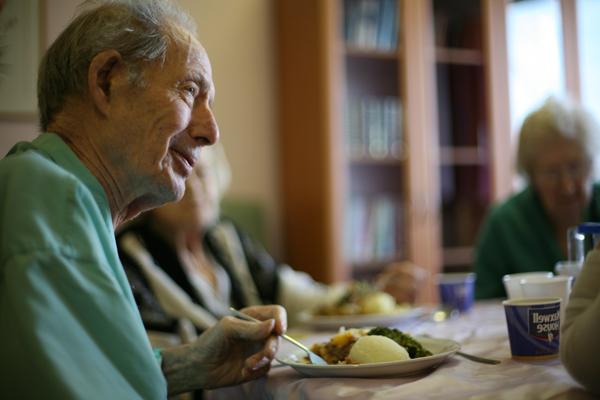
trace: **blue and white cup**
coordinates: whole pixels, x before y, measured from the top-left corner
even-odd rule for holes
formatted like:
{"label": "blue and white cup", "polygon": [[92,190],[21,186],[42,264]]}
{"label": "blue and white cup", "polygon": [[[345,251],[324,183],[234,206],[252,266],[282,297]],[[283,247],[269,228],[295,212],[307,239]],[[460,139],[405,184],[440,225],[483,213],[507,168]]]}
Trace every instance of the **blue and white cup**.
{"label": "blue and white cup", "polygon": [[558,357],[559,351],[560,326],[561,320],[561,297],[542,297],[540,298],[528,298],[505,300],[503,304],[506,316],[512,358],[520,360],[538,360]]}
{"label": "blue and white cup", "polygon": [[474,300],[474,293],[475,273],[443,273],[438,275],[438,284],[440,299],[443,306],[453,311],[464,312],[468,311],[472,307]]}

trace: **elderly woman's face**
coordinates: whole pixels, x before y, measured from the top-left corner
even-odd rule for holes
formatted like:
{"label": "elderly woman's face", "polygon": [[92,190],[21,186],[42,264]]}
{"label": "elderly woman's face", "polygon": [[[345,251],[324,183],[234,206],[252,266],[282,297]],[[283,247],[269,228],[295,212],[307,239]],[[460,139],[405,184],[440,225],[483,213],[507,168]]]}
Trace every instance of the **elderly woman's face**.
{"label": "elderly woman's face", "polygon": [[580,223],[584,211],[588,204],[591,187],[591,166],[581,146],[573,139],[555,138],[546,142],[535,159],[531,174],[531,178],[533,186],[540,198],[544,208],[554,224],[563,227]]}
{"label": "elderly woman's face", "polygon": [[183,231],[194,230],[199,231],[215,223],[219,216],[220,210],[220,198],[218,184],[216,181],[216,176],[204,160],[201,160],[187,180],[185,193],[183,197],[180,201],[169,203],[152,211],[152,216],[160,225],[168,225],[173,231]]}

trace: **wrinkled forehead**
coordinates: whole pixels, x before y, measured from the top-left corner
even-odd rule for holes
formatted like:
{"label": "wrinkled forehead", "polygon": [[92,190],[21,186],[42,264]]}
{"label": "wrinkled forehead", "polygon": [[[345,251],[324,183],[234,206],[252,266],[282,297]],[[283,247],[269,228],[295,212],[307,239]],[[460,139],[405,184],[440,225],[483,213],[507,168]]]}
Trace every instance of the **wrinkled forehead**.
{"label": "wrinkled forehead", "polygon": [[186,69],[191,76],[195,80],[201,83],[202,89],[209,93],[214,93],[214,87],[212,75],[212,69],[207,52],[195,36],[185,29],[179,26],[175,26],[171,28],[171,35],[172,41],[167,52],[166,64],[171,64],[176,67]]}
{"label": "wrinkled forehead", "polygon": [[205,50],[194,34],[179,25],[171,25],[168,29],[171,38],[176,46],[181,49],[188,49],[187,53],[192,57],[201,58],[208,60]]}

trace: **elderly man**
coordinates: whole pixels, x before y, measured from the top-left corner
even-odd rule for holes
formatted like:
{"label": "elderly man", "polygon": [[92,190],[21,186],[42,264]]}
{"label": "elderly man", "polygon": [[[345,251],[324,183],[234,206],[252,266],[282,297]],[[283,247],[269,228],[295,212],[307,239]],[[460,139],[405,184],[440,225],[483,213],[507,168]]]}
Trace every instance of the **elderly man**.
{"label": "elderly man", "polygon": [[194,36],[194,26],[186,15],[167,1],[141,0],[100,4],[78,16],[47,51],[40,68],[38,93],[42,134],[30,143],[18,143],[0,163],[0,397],[39,398],[132,398],[156,399],[193,389],[233,384],[264,375],[277,349],[277,336],[285,330],[285,312],[278,306],[246,308],[246,312],[265,321],[252,323],[226,317],[190,345],[152,352],[116,250],[114,228],[143,211],[182,197],[186,180],[200,154],[201,148],[218,140],[218,129],[210,106],[214,95],[210,64],[206,53]]}

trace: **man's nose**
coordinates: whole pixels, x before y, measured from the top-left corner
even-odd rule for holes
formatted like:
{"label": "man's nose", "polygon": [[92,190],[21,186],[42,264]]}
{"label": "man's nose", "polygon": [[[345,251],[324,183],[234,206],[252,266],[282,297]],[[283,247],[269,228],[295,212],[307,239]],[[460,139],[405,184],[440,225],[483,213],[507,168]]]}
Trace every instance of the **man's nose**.
{"label": "man's nose", "polygon": [[203,105],[195,108],[192,115],[189,128],[189,133],[192,138],[201,145],[213,145],[218,141],[220,133],[216,120],[211,108],[207,105]]}

